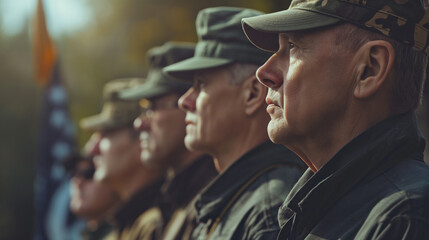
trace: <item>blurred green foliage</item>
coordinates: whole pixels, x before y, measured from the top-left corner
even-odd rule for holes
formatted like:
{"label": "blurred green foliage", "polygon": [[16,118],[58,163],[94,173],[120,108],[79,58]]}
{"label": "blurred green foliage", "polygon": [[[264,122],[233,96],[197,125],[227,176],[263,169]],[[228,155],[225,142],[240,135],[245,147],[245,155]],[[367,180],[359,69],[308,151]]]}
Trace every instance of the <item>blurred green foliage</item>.
{"label": "blurred green foliage", "polygon": [[[278,0],[165,0],[142,0],[138,1],[126,0],[92,0],[87,2],[94,13],[92,21],[83,29],[54,39],[59,55],[62,76],[69,94],[70,114],[77,125],[81,118],[98,113],[101,108],[101,94],[104,83],[115,78],[124,77],[144,76],[147,68],[146,51],[167,41],[197,41],[194,21],[199,10],[207,7],[220,6],[234,6],[254,8],[266,12],[271,12],[286,9],[290,1]],[[16,36],[5,36],[0,28],[0,182],[0,239],[31,239],[33,220],[33,187],[37,150],[37,136],[41,109],[42,87],[36,84],[33,76],[32,53],[28,27]],[[418,110],[420,125],[425,132],[429,133],[428,101],[426,97],[426,103]],[[78,129],[78,141],[81,147],[91,134]]]}

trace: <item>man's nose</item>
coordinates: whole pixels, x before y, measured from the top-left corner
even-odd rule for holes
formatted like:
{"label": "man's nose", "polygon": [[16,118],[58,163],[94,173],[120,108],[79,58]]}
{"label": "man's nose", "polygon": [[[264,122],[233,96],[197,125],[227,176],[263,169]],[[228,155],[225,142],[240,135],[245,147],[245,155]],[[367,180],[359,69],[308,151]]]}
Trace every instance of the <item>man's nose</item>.
{"label": "man's nose", "polygon": [[89,151],[89,155],[92,156],[97,156],[101,154],[100,147],[100,142],[102,138],[101,137],[96,140],[96,141],[92,146],[92,147]]}
{"label": "man's nose", "polygon": [[184,111],[188,111],[192,112],[195,111],[196,107],[195,101],[196,99],[196,93],[193,87],[191,88],[179,98],[178,103],[180,109]]}
{"label": "man's nose", "polygon": [[282,70],[278,65],[278,60],[276,54],[275,54],[269,58],[265,64],[260,67],[257,71],[256,74],[258,81],[262,83],[265,86],[272,89],[278,89],[283,83],[283,77]]}
{"label": "man's nose", "polygon": [[139,117],[134,120],[133,125],[136,130],[141,131],[148,131],[150,128],[150,121],[148,117],[147,118],[143,112]]}
{"label": "man's nose", "polygon": [[77,189],[81,188],[83,185],[85,181],[82,177],[74,176],[71,179],[72,183],[74,184]]}

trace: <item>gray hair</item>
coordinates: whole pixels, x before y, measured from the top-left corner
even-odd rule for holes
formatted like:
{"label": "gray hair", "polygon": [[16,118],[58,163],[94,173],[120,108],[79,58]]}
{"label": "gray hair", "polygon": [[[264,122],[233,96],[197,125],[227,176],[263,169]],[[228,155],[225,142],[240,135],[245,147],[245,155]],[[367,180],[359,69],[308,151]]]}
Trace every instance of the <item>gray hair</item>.
{"label": "gray hair", "polygon": [[227,70],[230,74],[231,77],[229,83],[232,85],[239,85],[242,83],[251,76],[256,74],[256,72],[259,67],[258,65],[246,63],[236,62],[227,66]]}

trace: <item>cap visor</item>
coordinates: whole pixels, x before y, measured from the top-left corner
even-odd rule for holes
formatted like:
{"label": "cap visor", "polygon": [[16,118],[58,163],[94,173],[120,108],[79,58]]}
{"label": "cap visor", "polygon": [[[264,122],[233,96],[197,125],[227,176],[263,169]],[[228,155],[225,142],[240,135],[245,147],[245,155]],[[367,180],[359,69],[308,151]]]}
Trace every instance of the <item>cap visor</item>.
{"label": "cap visor", "polygon": [[295,8],[286,10],[243,19],[242,21],[243,29],[248,39],[257,47],[266,51],[277,51],[279,47],[278,40],[278,33],[284,32],[308,30],[321,27],[332,25],[342,21],[341,19],[333,17],[316,12]]}
{"label": "cap visor", "polygon": [[163,94],[168,92],[170,90],[167,88],[162,86],[151,84],[146,83],[140,85],[133,88],[126,89],[119,92],[119,98],[125,100],[136,100],[144,98],[152,98]]}
{"label": "cap visor", "polygon": [[193,73],[198,70],[209,69],[226,65],[233,62],[233,60],[227,59],[203,57],[197,56],[168,66],[163,69],[163,72],[172,77],[187,81],[193,81]]}
{"label": "cap visor", "polygon": [[112,126],[113,125],[112,122],[103,115],[101,114],[97,114],[99,115],[95,115],[88,117],[85,118],[80,121],[80,127],[85,130],[99,130],[108,128]]}

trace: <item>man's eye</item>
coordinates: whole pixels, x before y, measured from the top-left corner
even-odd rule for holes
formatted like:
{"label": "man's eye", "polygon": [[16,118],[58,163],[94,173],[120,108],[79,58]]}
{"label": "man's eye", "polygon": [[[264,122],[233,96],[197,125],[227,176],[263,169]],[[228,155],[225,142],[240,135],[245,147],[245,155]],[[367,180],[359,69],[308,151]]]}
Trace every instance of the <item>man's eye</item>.
{"label": "man's eye", "polygon": [[200,80],[196,80],[195,83],[194,87],[197,87],[195,88],[199,89],[204,86],[204,81]]}
{"label": "man's eye", "polygon": [[196,80],[195,83],[196,86],[199,86],[201,82],[200,80]]}
{"label": "man's eye", "polygon": [[289,49],[293,49],[295,46],[295,44],[291,42],[289,42]]}
{"label": "man's eye", "polygon": [[199,90],[200,88],[200,81],[198,80],[194,80],[193,86],[192,86],[195,90]]}

